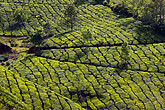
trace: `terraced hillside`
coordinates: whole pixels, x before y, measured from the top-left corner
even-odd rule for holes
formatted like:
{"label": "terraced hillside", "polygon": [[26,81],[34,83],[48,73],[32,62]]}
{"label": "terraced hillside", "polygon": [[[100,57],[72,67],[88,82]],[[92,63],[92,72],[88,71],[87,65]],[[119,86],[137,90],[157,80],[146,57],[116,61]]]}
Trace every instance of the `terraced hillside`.
{"label": "terraced hillside", "polygon": [[[75,2],[72,0],[1,0],[0,2],[5,14],[5,21],[1,21],[0,36],[16,36],[18,37],[27,36],[39,27],[43,26],[47,21],[51,22],[53,29],[50,31],[54,33],[46,38],[39,50],[36,53],[34,57],[25,53],[21,53],[16,61],[7,69],[3,67],[0,67],[0,95],[0,103],[13,109],[46,110],[71,110],[83,109],[90,110],[139,110],[143,109],[150,110],[165,110],[165,39],[157,33],[152,31],[149,27],[130,17],[123,17],[113,12],[109,7],[101,5],[97,5],[83,4],[78,6],[79,14],[79,20],[72,31],[63,26],[59,26],[62,16],[67,4]],[[28,10],[31,15],[28,19],[28,21],[21,25],[15,25],[12,18],[12,13],[18,8],[22,8]],[[120,56],[122,53],[121,49],[124,42],[128,42],[129,54],[130,59],[126,68],[119,66],[122,64]],[[90,29],[93,37],[91,39],[87,40],[83,38],[82,33],[84,29]]]}

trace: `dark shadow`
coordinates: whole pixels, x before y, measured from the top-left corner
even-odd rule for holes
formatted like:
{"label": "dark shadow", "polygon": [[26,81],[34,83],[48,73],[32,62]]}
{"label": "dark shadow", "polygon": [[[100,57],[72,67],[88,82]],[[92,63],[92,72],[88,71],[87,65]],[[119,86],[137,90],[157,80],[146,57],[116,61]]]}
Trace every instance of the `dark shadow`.
{"label": "dark shadow", "polygon": [[119,7],[117,6],[115,7],[110,7],[116,16],[117,16],[119,17],[115,19],[125,18],[132,17],[134,16],[130,13],[129,13],[127,9],[123,7]]}
{"label": "dark shadow", "polygon": [[12,48],[9,47],[9,46],[2,43],[0,43],[0,54],[10,53],[12,49]]}
{"label": "dark shadow", "polygon": [[21,23],[14,23],[14,24],[6,28],[7,32],[8,31],[20,30],[23,26],[23,24]]}
{"label": "dark shadow", "polygon": [[[40,50],[33,53],[35,53],[35,56],[42,57],[42,55],[44,52]],[[49,58],[49,57],[48,56],[48,58]]]}
{"label": "dark shadow", "polygon": [[[136,31],[139,36],[136,37],[136,38],[140,44],[144,44],[155,43],[164,43],[165,41],[165,37],[157,30],[156,30],[150,26],[149,25],[145,25],[141,24],[143,25],[137,25],[134,31]],[[150,37],[151,36],[153,37]]]}
{"label": "dark shadow", "polygon": [[77,7],[83,4],[87,4],[96,5],[100,4],[101,5],[105,5],[105,6],[109,4],[105,3],[104,4],[104,0],[75,0],[74,5],[75,3],[76,8]]}
{"label": "dark shadow", "polygon": [[51,37],[57,37],[57,38],[65,35],[66,34],[77,31],[75,30],[71,30],[73,31],[69,31],[58,34],[54,36],[54,34],[51,34],[43,38],[43,39],[47,39]]}
{"label": "dark shadow", "polygon": [[74,4],[75,4],[76,7],[78,7],[82,5],[82,4],[86,4],[87,2],[87,0],[75,0]]}
{"label": "dark shadow", "polygon": [[[159,30],[157,30],[149,25],[147,25],[140,21],[138,21],[135,19],[132,19],[128,20],[126,22],[122,22],[118,25],[116,26],[123,26],[127,29],[130,29],[134,31],[135,34],[136,32],[136,36],[135,38],[139,43],[140,44],[144,44],[157,43],[161,43],[165,42],[165,38]],[[131,41],[130,44],[132,44]],[[118,17],[117,19],[119,19]]]}
{"label": "dark shadow", "polygon": [[117,19],[124,18],[125,18],[132,17],[124,14],[117,13],[115,13],[119,15]]}
{"label": "dark shadow", "polygon": [[[120,4],[119,4],[114,7],[110,7],[118,18],[115,19],[126,18],[130,17],[135,18],[128,21],[119,23],[119,25],[116,25],[120,27],[121,26],[125,26],[127,28],[128,24],[129,25],[129,29],[133,29],[133,31],[137,33],[137,35],[135,39],[141,44],[158,43],[160,43],[165,42],[164,31],[162,27],[161,29],[158,27],[154,28],[149,24],[145,24],[145,23],[141,21],[137,21],[137,15],[132,16],[134,15],[130,13],[129,13],[127,8],[125,8]],[[151,36],[153,37],[148,37]]]}
{"label": "dark shadow", "polygon": [[111,8],[113,12],[117,15],[119,15],[118,19],[121,18],[126,18],[134,16],[132,14],[128,12],[128,9],[123,6],[123,5],[119,3],[117,4],[116,5],[112,7],[108,6],[109,7]]}

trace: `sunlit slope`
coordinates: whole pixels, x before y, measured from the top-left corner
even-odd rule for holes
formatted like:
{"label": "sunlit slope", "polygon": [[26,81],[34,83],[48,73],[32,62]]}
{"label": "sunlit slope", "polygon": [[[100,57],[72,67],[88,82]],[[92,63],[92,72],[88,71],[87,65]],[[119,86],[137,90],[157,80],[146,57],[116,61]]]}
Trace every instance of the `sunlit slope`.
{"label": "sunlit slope", "polygon": [[[53,27],[51,31],[55,34],[47,37],[41,45],[41,51],[37,52],[35,56],[26,55],[25,53],[20,54],[15,63],[9,67],[9,71],[0,66],[0,87],[12,96],[7,102],[11,104],[15,103],[16,106],[21,104],[28,109],[32,109],[39,110],[44,109],[60,110],[64,109],[71,110],[83,109],[92,110],[126,110],[130,109],[137,110],[145,109],[150,110],[161,110],[165,109],[165,58],[165,45],[163,37],[154,32],[149,27],[130,17],[128,18],[116,14],[108,7],[101,5],[83,5],[78,7],[79,12],[78,16],[79,20],[73,30],[68,29],[60,23],[64,11],[68,3],[73,3],[73,0],[1,0],[0,3],[5,15],[5,21],[1,21],[0,26],[0,36],[27,36],[42,26],[49,21]],[[22,8],[29,11],[30,15],[26,23],[19,25],[13,21],[12,14],[18,8]],[[129,53],[130,59],[128,64],[128,68],[119,68],[121,61],[120,57],[121,51],[121,46],[123,42],[128,42],[129,46]],[[82,31],[89,28],[93,36],[90,40],[85,40],[82,35]]]}
{"label": "sunlit slope", "polygon": [[164,97],[165,99],[164,89],[165,81],[163,73],[151,72],[134,71],[128,70],[123,70],[115,68],[107,67],[96,66],[84,64],[78,64],[67,62],[60,62],[60,61],[37,57],[32,57],[28,56],[30,57],[23,58],[17,63],[14,66],[11,70],[13,72],[26,80],[28,80],[43,87],[49,88],[50,90],[62,95],[70,99],[84,108],[95,110],[93,109],[154,109],[163,109],[165,106],[165,102]]}
{"label": "sunlit slope", "polygon": [[[5,68],[0,67],[0,85],[1,89],[0,94],[1,94],[0,99],[4,99],[5,103],[4,106],[6,106],[10,108],[10,109],[14,109],[14,108],[18,110],[20,109],[27,110],[25,109],[30,110],[34,109],[39,110],[45,110],[52,109],[57,110],[66,109],[83,110],[83,108],[79,105],[75,103],[69,99],[57,93],[42,85],[38,85],[38,84],[32,81],[25,79],[27,78],[20,77],[20,75],[16,72],[13,73],[13,72],[3,69]],[[3,102],[2,100],[1,104]]]}
{"label": "sunlit slope", "polygon": [[[121,60],[120,56],[122,52],[121,51],[121,46],[97,46],[95,47],[87,47],[67,48],[57,49],[43,50],[41,51],[39,56],[45,57],[46,58],[53,59],[61,61],[67,61],[75,63],[80,63],[93,65],[107,67],[113,67],[118,68],[121,63],[122,63]],[[154,72],[165,72],[165,44],[163,43],[156,44],[155,42],[155,44],[141,45],[130,45],[129,48],[129,54],[130,58],[128,66],[128,69],[133,70],[147,71]]]}

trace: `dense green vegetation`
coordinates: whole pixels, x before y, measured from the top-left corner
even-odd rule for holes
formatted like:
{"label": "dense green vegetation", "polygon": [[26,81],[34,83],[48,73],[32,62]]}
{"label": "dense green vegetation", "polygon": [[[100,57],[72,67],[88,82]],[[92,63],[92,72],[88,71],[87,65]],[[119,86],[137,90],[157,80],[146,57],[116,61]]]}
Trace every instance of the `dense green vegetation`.
{"label": "dense green vegetation", "polygon": [[[0,2],[0,43],[7,45],[13,49],[10,51],[4,51],[0,55],[0,59],[10,58],[12,53],[14,61],[1,62],[0,71],[0,109],[5,110],[93,110],[144,110],[165,110],[165,37],[162,32],[164,28],[164,0],[88,0],[1,0]],[[26,51],[22,52],[22,48],[31,48],[32,55]],[[3,40],[1,36],[5,37]],[[10,38],[16,38],[15,40]]]}
{"label": "dense green vegetation", "polygon": [[[140,20],[144,23],[142,24],[147,24],[149,25],[154,29],[160,32],[165,35],[164,33],[165,29],[165,0],[107,0],[106,2],[109,6],[113,7],[113,9],[121,13],[124,13],[130,15],[130,14],[135,18]],[[107,2],[108,1],[110,2]]]}

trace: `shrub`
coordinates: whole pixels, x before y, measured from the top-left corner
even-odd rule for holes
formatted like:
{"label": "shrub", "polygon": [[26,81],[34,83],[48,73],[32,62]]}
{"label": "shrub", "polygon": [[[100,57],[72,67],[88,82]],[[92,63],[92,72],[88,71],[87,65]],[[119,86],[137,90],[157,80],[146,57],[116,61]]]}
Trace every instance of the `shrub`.
{"label": "shrub", "polygon": [[129,49],[128,44],[129,43],[125,42],[122,44],[120,57],[121,61],[120,67],[122,67],[122,68],[127,66],[129,59],[130,61],[129,53]]}
{"label": "shrub", "polygon": [[42,43],[44,39],[45,35],[45,33],[44,33],[42,28],[40,29],[36,29],[36,30],[31,36],[30,34],[30,38],[31,44],[32,42],[35,46],[36,45],[40,46]]}
{"label": "shrub", "polygon": [[14,13],[13,15],[14,19],[17,23],[22,23],[27,21],[28,17],[28,12],[21,8],[17,8]]}
{"label": "shrub", "polygon": [[85,29],[87,30],[81,32],[82,36],[83,36],[84,40],[90,40],[92,38],[92,34],[89,29]]}

